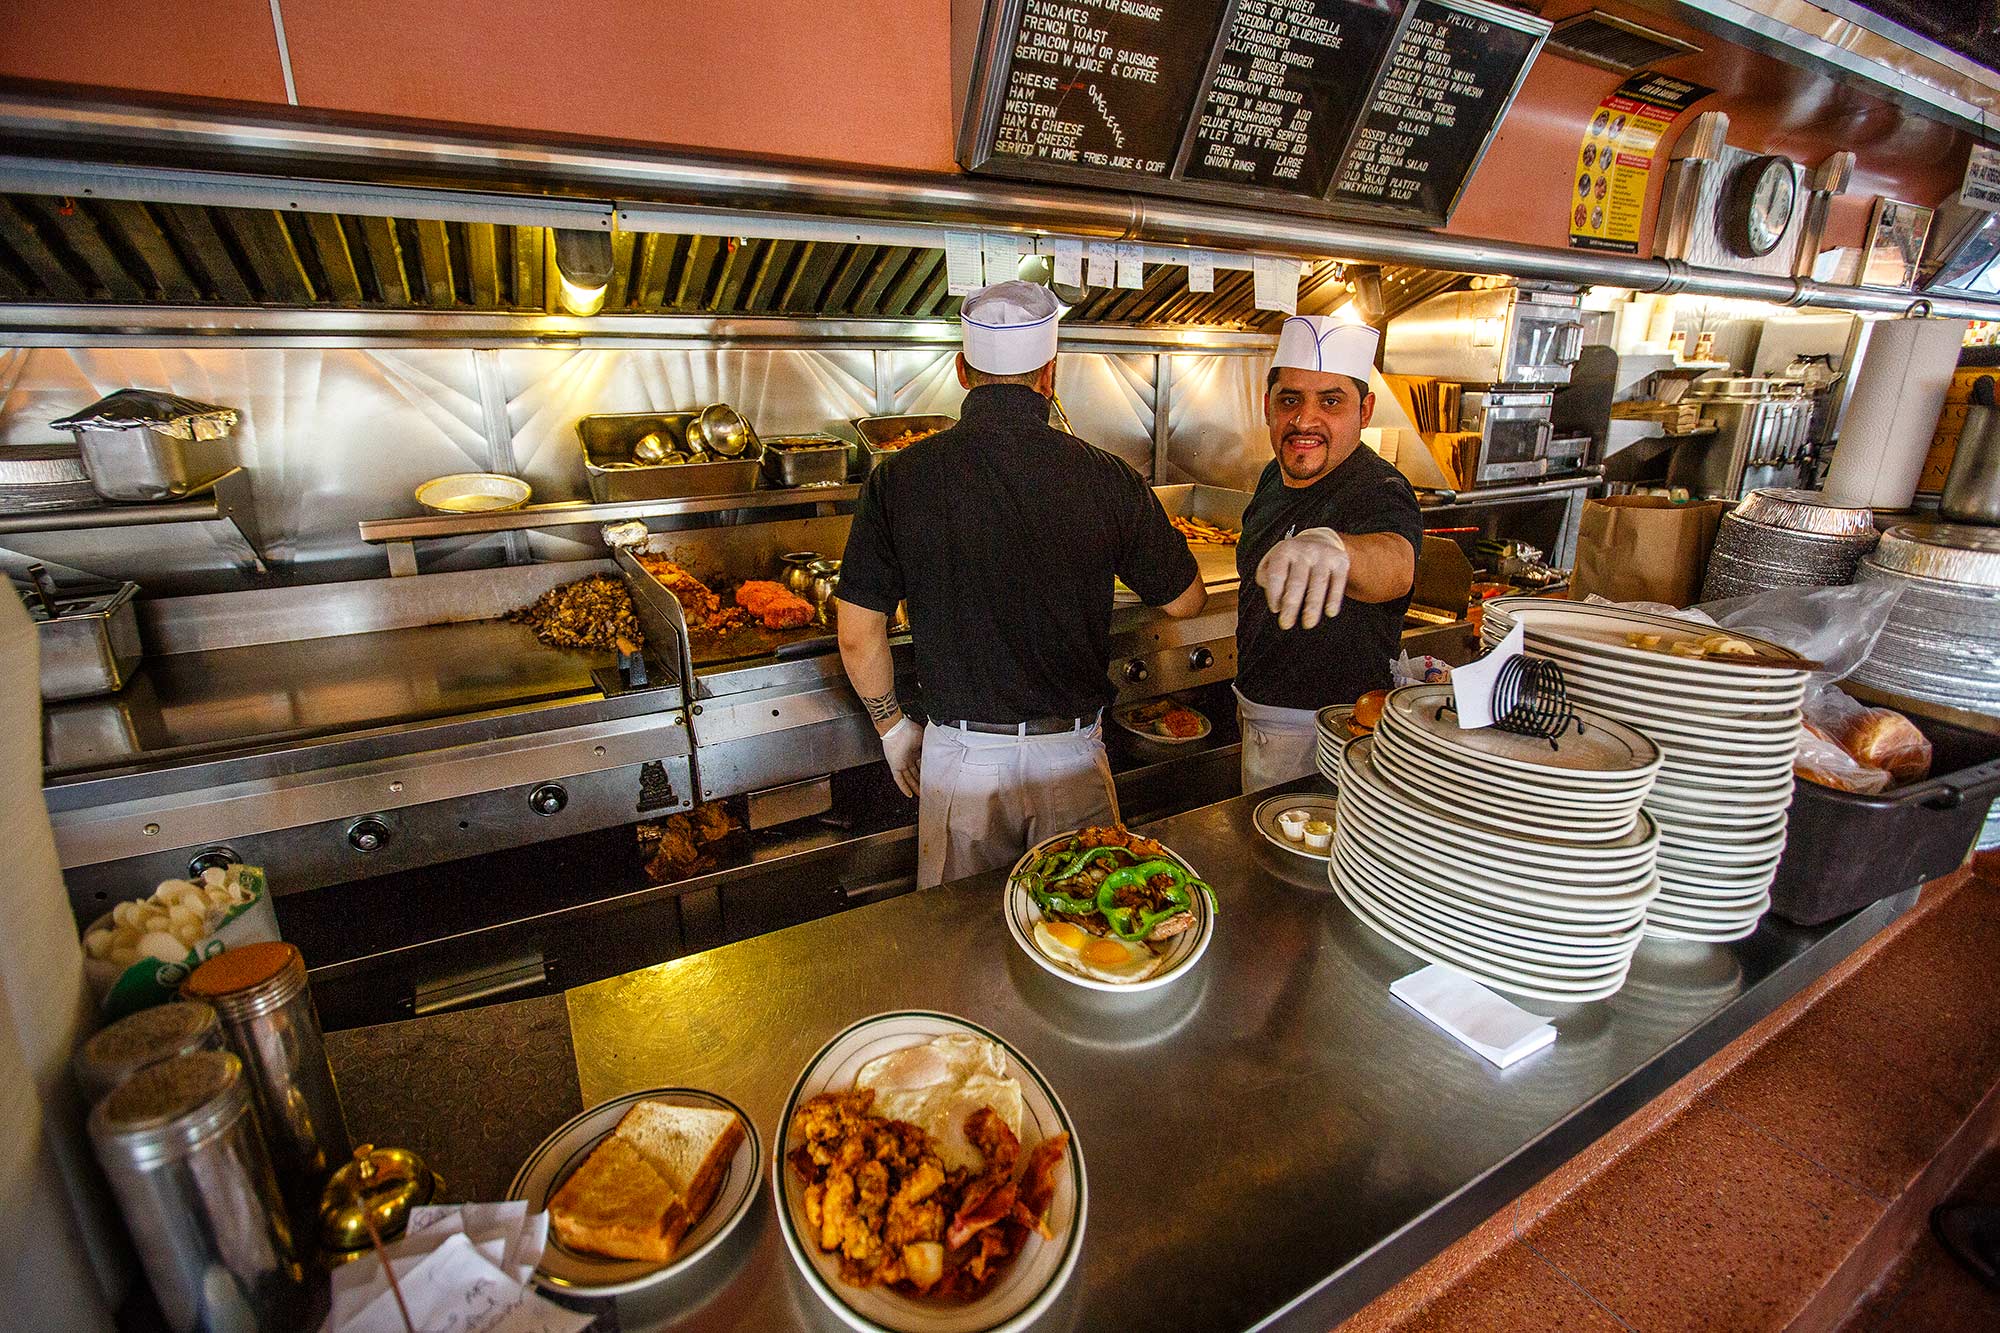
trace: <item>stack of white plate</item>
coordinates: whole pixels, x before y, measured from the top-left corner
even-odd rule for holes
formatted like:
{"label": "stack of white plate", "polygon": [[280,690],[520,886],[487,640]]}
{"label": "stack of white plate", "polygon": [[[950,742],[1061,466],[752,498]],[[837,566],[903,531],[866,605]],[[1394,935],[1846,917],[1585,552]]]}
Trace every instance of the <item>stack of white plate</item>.
{"label": "stack of white plate", "polygon": [[1322,778],[1337,787],[1339,780],[1339,758],[1341,750],[1351,738],[1347,723],[1353,712],[1353,705],[1339,705],[1321,708],[1316,715],[1318,736],[1316,750],[1316,766]]}
{"label": "stack of white plate", "polygon": [[[1750,935],[1769,904],[1769,889],[1783,852],[1807,672],[1801,667],[1731,664],[1629,645],[1628,634],[1661,635],[1659,650],[1717,631],[1687,621],[1607,606],[1532,598],[1505,598],[1487,603],[1482,635],[1491,647],[1519,621],[1525,625],[1527,651],[1559,663],[1571,702],[1635,726],[1663,748],[1667,758],[1645,807],[1660,825],[1660,893],[1648,916],[1648,933],[1674,938],[1723,942]],[[1764,656],[1783,662],[1799,661],[1795,653],[1760,639],[1727,630]]]}
{"label": "stack of white plate", "polygon": [[1663,756],[1645,736],[1610,719],[1586,715],[1551,748],[1547,741],[1490,729],[1464,730],[1438,709],[1452,697],[1449,685],[1409,686],[1392,692],[1375,735],[1348,743],[1342,752],[1331,881],[1337,894],[1366,926],[1418,956],[1455,967],[1500,990],[1544,1001],[1577,1002],[1606,998],[1622,985],[1655,893],[1658,829],[1642,808]]}

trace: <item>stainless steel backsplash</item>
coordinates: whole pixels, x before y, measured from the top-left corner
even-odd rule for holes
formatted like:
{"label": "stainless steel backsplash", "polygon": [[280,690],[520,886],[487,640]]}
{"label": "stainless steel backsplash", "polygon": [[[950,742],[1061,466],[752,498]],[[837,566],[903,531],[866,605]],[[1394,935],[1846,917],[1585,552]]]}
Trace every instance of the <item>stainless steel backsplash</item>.
{"label": "stainless steel backsplash", "polygon": [[[358,539],[358,521],[414,513],[414,487],[431,477],[462,471],[510,472],[531,482],[537,502],[587,498],[574,430],[575,419],[590,413],[673,409],[720,401],[735,405],[765,434],[817,430],[879,412],[956,411],[961,398],[949,349],[558,349],[538,350],[241,348],[0,349],[0,446],[63,440],[47,423],[120,387],[150,387],[237,408],[243,417],[232,442],[254,481],[257,513],[275,583],[317,583],[388,575],[386,555]],[[1268,458],[1258,407],[1265,360],[1255,354],[1064,353],[1058,365],[1058,393],[1077,433],[1160,482],[1196,481],[1243,488]],[[216,524],[194,524],[0,537],[0,563],[30,560],[136,581],[153,595],[224,591],[258,584]],[[587,528],[426,544],[422,562],[428,571],[483,568],[511,561],[589,559],[604,554]],[[1162,359],[1169,359],[1169,422],[1160,429],[1155,410]]]}

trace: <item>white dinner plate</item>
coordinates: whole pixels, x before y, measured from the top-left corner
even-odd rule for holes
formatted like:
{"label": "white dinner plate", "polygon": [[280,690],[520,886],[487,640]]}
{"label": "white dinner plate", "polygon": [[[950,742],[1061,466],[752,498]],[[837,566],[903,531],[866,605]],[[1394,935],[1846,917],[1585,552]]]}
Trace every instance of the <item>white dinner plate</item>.
{"label": "white dinner plate", "polygon": [[1610,718],[1585,716],[1582,728],[1572,724],[1551,745],[1548,739],[1504,731],[1497,727],[1462,728],[1454,716],[1440,716],[1440,710],[1454,698],[1451,685],[1412,685],[1390,691],[1384,709],[1384,723],[1433,741],[1447,753],[1475,758],[1487,765],[1513,772],[1530,779],[1551,771],[1583,777],[1640,782],[1660,765],[1658,747],[1642,734]]}
{"label": "white dinner plate", "polygon": [[1649,937],[1680,941],[1711,943],[1728,943],[1743,939],[1754,933],[1761,921],[1760,917],[1740,926],[1713,931],[1675,927],[1649,921],[1644,932]]}
{"label": "white dinner plate", "polygon": [[1446,861],[1387,839],[1342,840],[1338,824],[1334,829],[1334,847],[1347,847],[1370,865],[1386,866],[1450,899],[1463,898],[1542,923],[1563,923],[1567,931],[1609,931],[1643,908],[1652,893],[1652,881],[1635,876],[1622,891],[1574,893],[1560,882],[1509,876],[1496,869]]}
{"label": "white dinner plate", "polygon": [[1532,773],[1493,764],[1480,756],[1463,750],[1455,752],[1433,738],[1409,731],[1403,723],[1387,723],[1377,731],[1378,752],[1386,746],[1448,777],[1450,781],[1474,786],[1482,790],[1526,794],[1548,801],[1614,804],[1640,798],[1650,787],[1657,771],[1652,769],[1636,775],[1592,775],[1548,768]]}
{"label": "white dinner plate", "polygon": [[1800,655],[1768,640],[1736,630],[1709,626],[1670,616],[1591,603],[1528,597],[1506,597],[1485,603],[1487,617],[1497,610],[1507,622],[1521,621],[1529,627],[1574,638],[1617,656],[1628,657],[1643,665],[1650,659],[1692,663],[1727,678],[1757,682],[1783,679],[1804,674],[1804,668],[1789,665],[1767,666],[1714,662],[1704,658],[1676,658],[1671,653],[1630,647],[1623,638],[1627,632],[1661,633],[1663,650],[1719,632],[1745,642],[1756,652],[1786,664],[1803,661]]}
{"label": "white dinner plate", "polygon": [[1502,800],[1491,800],[1476,786],[1449,783],[1392,751],[1378,748],[1374,757],[1376,773],[1406,795],[1428,794],[1431,799],[1446,802],[1459,821],[1505,836],[1529,835],[1567,842],[1606,843],[1624,839],[1632,833],[1640,801],[1632,801],[1627,808],[1609,810],[1589,806],[1553,807],[1523,800],[1511,805]]}
{"label": "white dinner plate", "polygon": [[1408,913],[1417,921],[1503,954],[1516,954],[1529,961],[1546,965],[1588,967],[1594,963],[1630,956],[1644,912],[1634,914],[1619,933],[1587,938],[1531,930],[1523,920],[1504,921],[1469,912],[1436,897],[1424,886],[1392,872],[1389,868],[1342,849],[1335,853],[1343,865],[1388,904]]}
{"label": "white dinner plate", "polygon": [[675,1087],[636,1092],[606,1101],[571,1118],[543,1140],[528,1156],[509,1185],[505,1200],[526,1200],[530,1212],[545,1212],[550,1199],[636,1102],[651,1100],[675,1105],[732,1111],[743,1126],[744,1138],[730,1162],[710,1206],[683,1237],[672,1260],[663,1265],[644,1260],[617,1259],[568,1248],[551,1231],[533,1279],[540,1286],[572,1295],[608,1297],[652,1287],[693,1263],[722,1241],[747,1213],[757,1193],[762,1165],[762,1143],[754,1122],[729,1100],[703,1090]]}
{"label": "white dinner plate", "polygon": [[1406,808],[1409,816],[1435,826],[1446,841],[1482,847],[1499,854],[1521,859],[1627,864],[1648,854],[1658,832],[1642,814],[1631,831],[1616,840],[1594,841],[1546,837],[1526,828],[1502,833],[1468,822],[1463,815],[1442,803],[1450,798],[1440,794],[1433,799],[1393,787],[1373,766],[1373,747],[1379,742],[1374,737],[1358,740],[1349,746],[1343,756],[1342,781],[1355,780],[1378,805]]}
{"label": "white dinner plate", "polygon": [[1626,973],[1623,969],[1598,982],[1566,985],[1549,983],[1463,949],[1435,945],[1400,933],[1395,927],[1379,918],[1335,876],[1331,882],[1335,893],[1361,924],[1388,942],[1421,959],[1454,967],[1491,986],[1527,999],[1567,1003],[1582,1003],[1610,997],[1622,986]]}
{"label": "white dinner plate", "polygon": [[[1629,950],[1618,957],[1596,961],[1550,962],[1532,960],[1513,950],[1503,949],[1490,940],[1432,924],[1401,908],[1395,896],[1385,891],[1371,877],[1355,875],[1353,868],[1334,862],[1334,882],[1363,903],[1378,919],[1399,933],[1441,949],[1457,950],[1481,961],[1485,965],[1507,969],[1526,982],[1553,986],[1590,985],[1614,973],[1621,974],[1629,964]],[[1632,947],[1636,947],[1638,932],[1633,931]]]}
{"label": "white dinner plate", "polygon": [[[1087,1212],[1087,1184],[1083,1157],[1075,1127],[1052,1088],[1031,1063],[999,1035],[959,1017],[927,1011],[899,1011],[863,1018],[831,1039],[806,1066],[784,1104],[771,1173],[780,1231],[789,1254],[815,1293],[846,1325],[863,1333],[1007,1333],[1027,1327],[1053,1304],[1080,1257]],[[1068,1150],[1047,1220],[1053,1239],[1045,1240],[1031,1234],[1005,1273],[977,1298],[964,1304],[914,1298],[883,1287],[855,1288],[840,1280],[838,1256],[820,1251],[806,1217],[803,1185],[785,1158],[797,1144],[790,1127],[795,1109],[804,1101],[823,1092],[849,1092],[861,1067],[879,1056],[947,1034],[967,1034],[995,1042],[1006,1054],[1007,1073],[1020,1083],[1023,1106],[1020,1146],[1023,1159],[1047,1137],[1068,1132]]]}
{"label": "white dinner plate", "polygon": [[[1340,796],[1351,801],[1359,819],[1356,830],[1435,858],[1449,866],[1486,865],[1529,883],[1553,882],[1583,893],[1619,892],[1643,876],[1655,860],[1656,840],[1621,852],[1616,859],[1597,860],[1572,857],[1566,853],[1583,844],[1563,843],[1559,849],[1542,854],[1523,853],[1482,830],[1430,821],[1372,793],[1354,790],[1358,783],[1342,786]],[[1642,812],[1642,827],[1655,831],[1658,827]]]}
{"label": "white dinner plate", "polygon": [[[1353,836],[1379,842],[1404,854],[1427,858],[1446,868],[1446,874],[1477,870],[1508,883],[1550,888],[1569,896],[1617,896],[1627,893],[1649,876],[1656,859],[1656,843],[1644,846],[1613,862],[1581,861],[1557,854],[1539,858],[1518,857],[1479,837],[1464,839],[1454,830],[1409,819],[1401,808],[1376,803],[1376,798],[1356,791],[1357,783],[1341,787],[1342,820],[1336,828],[1349,827]],[[1650,817],[1641,816],[1650,828]]]}
{"label": "white dinner plate", "polygon": [[[1091,990],[1129,993],[1149,991],[1172,983],[1190,972],[1208,948],[1214,931],[1214,911],[1207,895],[1198,891],[1191,894],[1196,925],[1165,941],[1160,969],[1139,981],[1112,983],[1074,971],[1066,964],[1045,954],[1033,941],[1033,925],[1044,918],[1029,892],[1017,882],[1017,877],[1047,851],[1072,839],[1079,830],[1072,830],[1037,842],[1015,863],[1002,890],[1002,913],[1015,944],[1044,970],[1069,983]],[[1167,848],[1164,855],[1196,878],[1201,877],[1186,860]]]}
{"label": "white dinner plate", "polygon": [[1315,851],[1302,842],[1293,842],[1284,835],[1277,818],[1280,813],[1295,809],[1306,810],[1311,817],[1337,824],[1337,802],[1335,798],[1301,793],[1269,797],[1253,810],[1253,824],[1266,839],[1284,850],[1314,861],[1325,861],[1331,850]]}
{"label": "white dinner plate", "polygon": [[1335,851],[1344,851],[1359,865],[1398,874],[1402,883],[1421,886],[1424,898],[1451,912],[1509,927],[1529,929],[1539,934],[1564,937],[1586,946],[1622,935],[1643,913],[1653,894],[1650,884],[1635,892],[1614,912],[1587,912],[1569,909],[1567,905],[1549,906],[1525,895],[1497,892],[1468,875],[1440,876],[1430,867],[1412,861],[1391,862],[1363,847],[1340,843]]}
{"label": "white dinner plate", "polygon": [[1152,705],[1156,701],[1147,700],[1112,710],[1111,719],[1121,729],[1148,742],[1170,746],[1186,744],[1203,739],[1212,733],[1213,725],[1206,715],[1188,705],[1180,705],[1200,720],[1200,730],[1189,736],[1167,735],[1151,729],[1151,724],[1142,724],[1132,720],[1131,715],[1138,710]]}

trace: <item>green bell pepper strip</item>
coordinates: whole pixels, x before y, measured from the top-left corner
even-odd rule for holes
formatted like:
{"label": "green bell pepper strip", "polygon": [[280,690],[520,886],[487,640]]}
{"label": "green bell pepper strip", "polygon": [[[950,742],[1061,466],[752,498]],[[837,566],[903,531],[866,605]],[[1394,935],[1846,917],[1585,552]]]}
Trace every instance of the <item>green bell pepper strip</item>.
{"label": "green bell pepper strip", "polygon": [[1128,850],[1114,845],[1104,845],[1085,849],[1069,855],[1055,854],[1055,864],[1045,873],[1044,878],[1052,882],[1074,877],[1096,860]]}
{"label": "green bell pepper strip", "polygon": [[1048,888],[1040,884],[1029,884],[1028,888],[1037,906],[1044,912],[1057,912],[1086,915],[1097,910],[1096,896],[1072,897]]}
{"label": "green bell pepper strip", "polygon": [[[1208,894],[1208,887],[1174,862],[1156,858],[1112,872],[1099,887],[1094,905],[1117,937],[1130,941],[1143,939],[1160,923],[1192,907],[1191,888],[1196,887]],[[1172,885],[1165,891],[1166,907],[1150,912],[1115,906],[1115,897],[1120,890],[1137,885],[1143,885],[1161,874],[1169,877]]]}

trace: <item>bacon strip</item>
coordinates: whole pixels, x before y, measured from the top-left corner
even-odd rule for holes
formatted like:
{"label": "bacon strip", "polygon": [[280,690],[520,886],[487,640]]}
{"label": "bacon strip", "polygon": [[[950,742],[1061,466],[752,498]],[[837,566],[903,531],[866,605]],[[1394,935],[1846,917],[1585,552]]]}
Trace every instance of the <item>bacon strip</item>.
{"label": "bacon strip", "polygon": [[975,1193],[969,1191],[967,1199],[956,1215],[947,1231],[945,1240],[948,1248],[956,1249],[964,1245],[981,1231],[1010,1216],[1018,1198],[1018,1187],[1011,1182],[995,1183],[983,1192]]}

